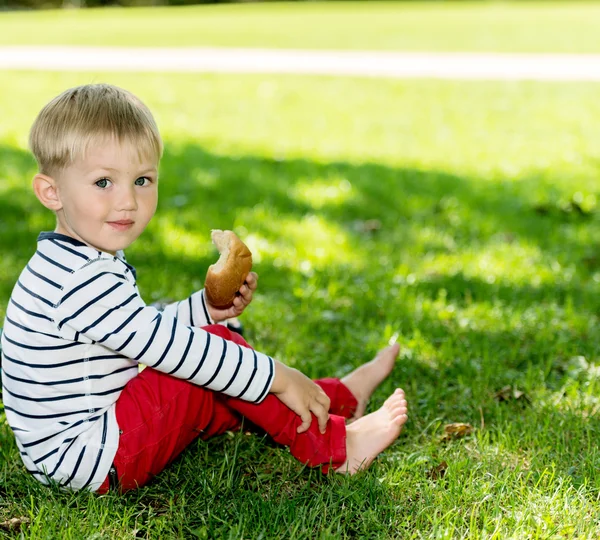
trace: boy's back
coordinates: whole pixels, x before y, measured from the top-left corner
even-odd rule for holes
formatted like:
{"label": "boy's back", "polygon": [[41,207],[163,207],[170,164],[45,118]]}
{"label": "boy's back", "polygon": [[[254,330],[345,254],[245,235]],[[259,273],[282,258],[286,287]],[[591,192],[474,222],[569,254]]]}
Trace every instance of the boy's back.
{"label": "boy's back", "polygon": [[[69,326],[57,329],[56,309],[69,282],[79,269],[99,257],[109,258],[124,277],[132,273],[125,261],[100,252],[68,237],[54,233],[42,233],[39,238],[38,249],[21,274],[11,296],[2,337],[3,361],[3,397],[7,418],[17,437],[17,442],[27,469],[44,482],[45,474],[66,484],[76,475],[82,478],[81,484],[72,487],[83,487],[91,481],[98,467],[104,472],[103,453],[110,464],[113,452],[104,453],[104,448],[117,448],[118,440],[114,414],[115,397],[138,371],[137,363],[72,330]],[[101,291],[94,287],[83,287],[78,291],[90,301]]]}

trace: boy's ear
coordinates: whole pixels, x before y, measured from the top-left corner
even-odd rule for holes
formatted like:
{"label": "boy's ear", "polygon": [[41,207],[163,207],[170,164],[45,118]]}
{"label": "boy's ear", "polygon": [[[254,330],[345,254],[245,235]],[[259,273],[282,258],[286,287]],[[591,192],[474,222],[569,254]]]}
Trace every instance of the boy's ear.
{"label": "boy's ear", "polygon": [[55,180],[52,177],[39,173],[33,177],[33,189],[35,194],[42,204],[50,210],[57,211],[62,208],[62,204],[60,200]]}

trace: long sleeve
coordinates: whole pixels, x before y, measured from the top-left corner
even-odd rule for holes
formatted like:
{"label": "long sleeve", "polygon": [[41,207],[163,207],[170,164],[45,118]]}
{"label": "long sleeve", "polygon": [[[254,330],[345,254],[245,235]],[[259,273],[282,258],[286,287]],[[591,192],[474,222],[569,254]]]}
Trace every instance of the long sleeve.
{"label": "long sleeve", "polygon": [[203,289],[188,297],[187,299],[166,305],[163,309],[163,313],[176,317],[180,323],[190,326],[194,326],[199,328],[214,323],[209,314]]}
{"label": "long sleeve", "polygon": [[[90,341],[163,372],[208,388],[250,401],[261,401],[269,391],[274,378],[274,362],[269,356],[235,344],[184,323],[179,317],[178,309],[170,307],[162,312],[144,303],[138,292],[134,277],[117,258],[97,258],[75,271],[63,289],[61,299],[55,310],[54,321],[62,338],[74,341]],[[199,314],[193,309],[194,299],[190,313],[193,317]]]}

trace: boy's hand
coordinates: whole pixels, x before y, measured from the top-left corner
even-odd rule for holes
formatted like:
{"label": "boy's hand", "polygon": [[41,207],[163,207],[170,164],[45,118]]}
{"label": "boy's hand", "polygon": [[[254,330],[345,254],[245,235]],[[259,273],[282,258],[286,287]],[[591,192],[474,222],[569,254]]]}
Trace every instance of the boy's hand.
{"label": "boy's hand", "polygon": [[321,433],[325,433],[326,427],[329,417],[330,399],[319,386],[299,371],[276,361],[275,366],[275,377],[270,391],[274,394],[287,406],[301,417],[302,423],[297,430],[298,434],[308,430],[312,421],[311,411],[317,418]]}
{"label": "boy's hand", "polygon": [[252,301],[254,292],[257,288],[258,276],[255,272],[250,272],[247,276],[244,282],[233,301],[233,305],[225,309],[216,308],[210,304],[207,298],[205,297],[208,311],[213,321],[218,322],[231,318],[239,316]]}

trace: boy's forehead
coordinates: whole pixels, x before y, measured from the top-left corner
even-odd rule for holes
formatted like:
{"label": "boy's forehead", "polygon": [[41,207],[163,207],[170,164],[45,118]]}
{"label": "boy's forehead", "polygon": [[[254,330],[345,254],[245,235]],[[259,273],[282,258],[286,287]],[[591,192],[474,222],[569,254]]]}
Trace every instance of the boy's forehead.
{"label": "boy's forehead", "polygon": [[143,168],[146,169],[157,168],[158,164],[157,158],[147,151],[141,151],[140,147],[133,142],[127,141],[104,140],[91,141],[79,157],[75,159],[75,164],[81,167],[90,168],[101,168],[118,170],[127,167]]}

